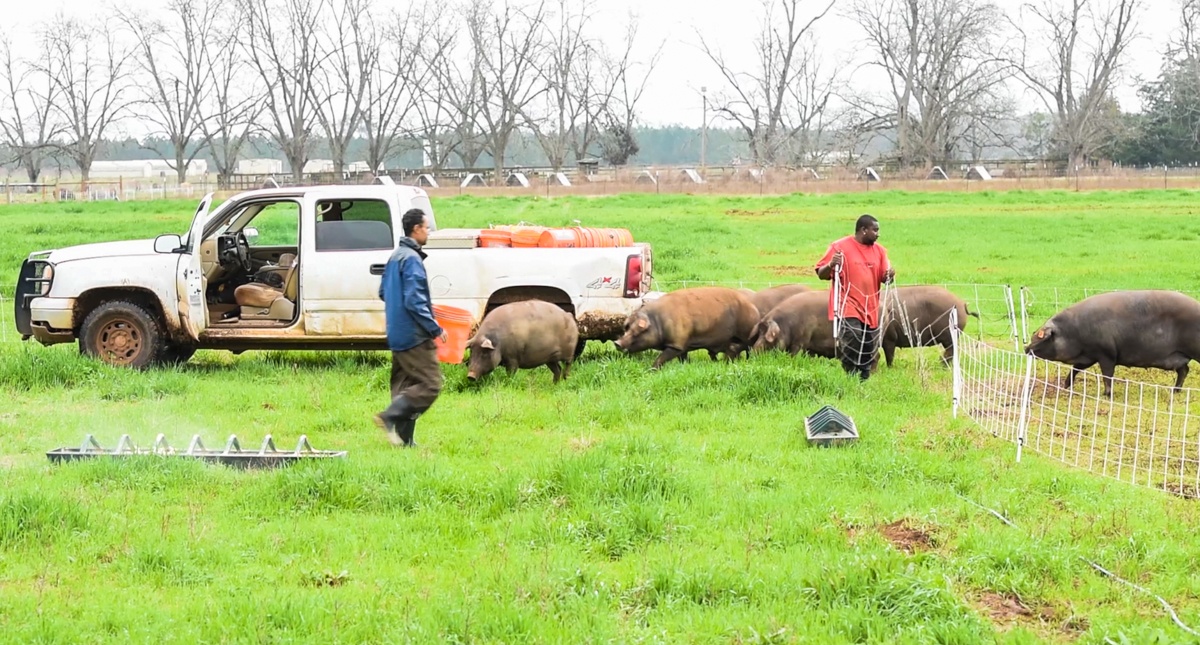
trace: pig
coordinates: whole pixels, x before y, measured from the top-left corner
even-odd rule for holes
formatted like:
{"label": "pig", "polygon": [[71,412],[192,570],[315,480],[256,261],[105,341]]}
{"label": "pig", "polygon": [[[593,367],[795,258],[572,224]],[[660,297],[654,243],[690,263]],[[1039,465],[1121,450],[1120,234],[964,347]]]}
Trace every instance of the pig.
{"label": "pig", "polygon": [[1116,366],[1174,370],[1178,376],[1173,391],[1179,391],[1188,373],[1190,360],[1200,359],[1200,302],[1178,292],[1157,290],[1111,292],[1092,296],[1057,313],[1035,332],[1025,351],[1035,357],[1072,365],[1062,387],[1071,388],[1076,373],[1098,363],[1103,376],[1105,395],[1111,399],[1113,374]]}
{"label": "pig", "polygon": [[468,379],[475,381],[482,378],[503,364],[510,376],[518,369],[530,369],[545,365],[553,373],[553,382],[557,384],[561,378],[567,377],[574,358],[578,340],[578,329],[575,317],[554,304],[539,300],[529,300],[504,304],[487,314],[473,337],[469,340]]}
{"label": "pig", "polygon": [[688,351],[705,348],[714,361],[719,353],[725,353],[727,359],[732,360],[752,342],[751,333],[759,319],[759,313],[746,294],[727,287],[696,287],[670,292],[638,309],[627,318],[624,334],[613,343],[624,353],[634,353],[657,348],[662,351],[654,362],[653,369],[658,369],[668,361],[678,358],[681,362],[686,361]]}
{"label": "pig", "polygon": [[813,291],[810,286],[799,284],[788,284],[767,288],[754,293],[750,300],[760,312],[760,318],[765,316],[778,305],[793,295]]}
{"label": "pig", "polygon": [[[893,365],[895,349],[940,345],[944,348],[943,363],[948,364],[952,360],[954,351],[949,322],[949,311],[957,308],[957,325],[960,331],[966,329],[966,319],[968,315],[978,318],[978,314],[969,311],[965,301],[942,287],[930,286],[895,287],[896,298],[888,297],[883,306],[883,333],[881,344],[888,368]],[[910,337],[910,333],[917,338]]]}
{"label": "pig", "polygon": [[802,351],[809,355],[836,359],[836,349],[832,322],[828,317],[828,304],[829,296],[827,291],[810,291],[790,296],[764,315],[754,331],[754,351],[783,350],[794,356]]}

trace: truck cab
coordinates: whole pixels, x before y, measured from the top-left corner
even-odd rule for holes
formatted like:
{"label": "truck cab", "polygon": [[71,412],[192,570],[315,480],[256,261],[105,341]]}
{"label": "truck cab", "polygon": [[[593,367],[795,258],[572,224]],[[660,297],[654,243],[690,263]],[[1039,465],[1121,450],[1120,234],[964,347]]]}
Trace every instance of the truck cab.
{"label": "truck cab", "polygon": [[618,338],[627,315],[640,306],[650,286],[650,247],[645,244],[614,248],[479,248],[480,229],[439,229],[426,191],[406,185],[302,187],[258,190],[237,194],[213,210],[211,194],[201,201],[186,235],[166,234],[153,239],[92,244],[30,254],[19,273],[15,320],[20,334],[46,345],[78,341],[82,352],[113,364],[136,367],[187,360],[197,349],[224,349],[236,352],[253,349],[386,349],[384,308],[378,293],[383,267],[403,233],[400,223],[404,212],[417,207],[432,221],[426,266],[433,302],[470,311],[477,325],[489,311],[507,302],[529,299],[549,300],[575,315],[580,327],[580,351],[584,341]]}

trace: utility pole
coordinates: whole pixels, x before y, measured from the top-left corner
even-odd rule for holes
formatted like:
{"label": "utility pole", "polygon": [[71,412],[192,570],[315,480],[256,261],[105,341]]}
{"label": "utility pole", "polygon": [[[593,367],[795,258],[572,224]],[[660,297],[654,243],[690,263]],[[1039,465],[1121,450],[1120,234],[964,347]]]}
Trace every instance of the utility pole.
{"label": "utility pole", "polygon": [[700,160],[701,172],[703,173],[706,167],[707,124],[707,115],[706,86],[701,86],[702,102],[702,135]]}

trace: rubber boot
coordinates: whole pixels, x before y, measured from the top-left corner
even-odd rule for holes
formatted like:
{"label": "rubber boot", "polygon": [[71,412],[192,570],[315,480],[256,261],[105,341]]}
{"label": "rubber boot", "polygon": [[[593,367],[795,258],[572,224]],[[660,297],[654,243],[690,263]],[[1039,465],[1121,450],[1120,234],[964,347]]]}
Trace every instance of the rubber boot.
{"label": "rubber boot", "polygon": [[415,419],[419,414],[412,405],[403,395],[395,398],[389,407],[384,411],[376,415],[375,421],[385,432],[387,438],[393,445],[411,447],[415,445],[412,440],[415,427]]}

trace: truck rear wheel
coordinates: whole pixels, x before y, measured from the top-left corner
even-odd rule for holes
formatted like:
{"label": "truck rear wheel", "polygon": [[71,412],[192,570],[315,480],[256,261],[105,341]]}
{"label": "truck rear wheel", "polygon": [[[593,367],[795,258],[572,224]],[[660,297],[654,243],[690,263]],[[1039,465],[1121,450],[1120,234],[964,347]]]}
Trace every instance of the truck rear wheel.
{"label": "truck rear wheel", "polygon": [[116,366],[142,368],[152,366],[164,351],[163,333],[157,317],[146,311],[141,305],[125,301],[111,301],[97,307],[87,315],[82,326],[80,336],[80,349],[83,354],[98,358],[102,361]]}

